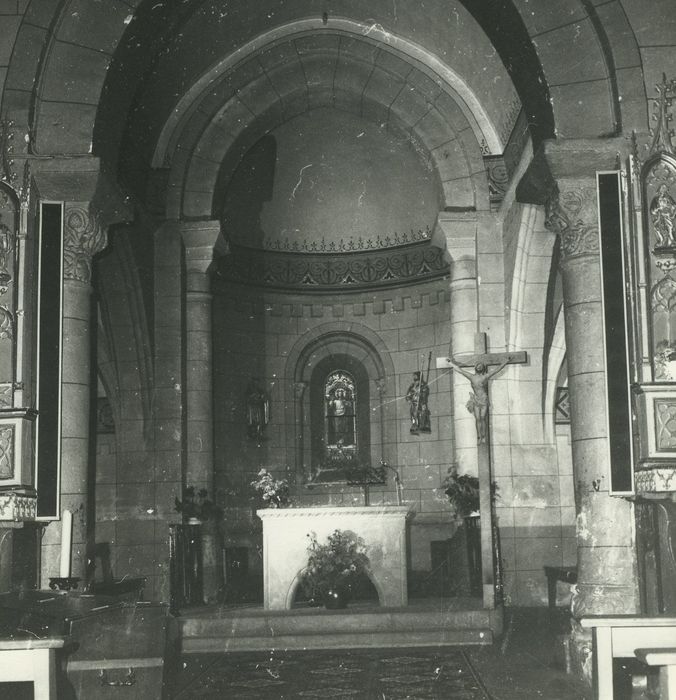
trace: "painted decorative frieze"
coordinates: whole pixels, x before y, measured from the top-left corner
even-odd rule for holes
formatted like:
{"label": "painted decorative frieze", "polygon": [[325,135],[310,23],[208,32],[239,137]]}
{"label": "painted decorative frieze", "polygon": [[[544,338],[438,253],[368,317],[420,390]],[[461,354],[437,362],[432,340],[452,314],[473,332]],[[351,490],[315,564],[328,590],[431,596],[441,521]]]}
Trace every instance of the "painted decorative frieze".
{"label": "painted decorative frieze", "polygon": [[[432,235],[431,228],[427,227],[416,231],[412,230],[408,233],[401,233],[395,232],[389,235],[370,237],[365,238],[361,236],[355,237],[342,238],[337,241],[327,241],[324,237],[307,239],[300,241],[286,237],[266,237],[263,241],[262,248],[265,250],[306,254],[325,253],[342,253],[378,250],[414,243],[431,239]],[[229,235],[234,243],[244,247],[244,243],[239,241],[237,236]]]}
{"label": "painted decorative frieze", "polygon": [[220,259],[218,273],[222,280],[248,284],[255,279],[260,286],[287,289],[322,290],[374,288],[441,277],[448,273],[448,265],[440,248],[432,246],[427,242],[391,249],[385,249],[377,253],[320,254],[299,256],[291,253],[281,253],[266,252],[232,246],[230,254]]}
{"label": "painted decorative frieze", "polygon": [[101,224],[95,211],[92,207],[87,208],[77,205],[68,205],[65,210],[64,243],[64,278],[89,284],[91,277],[91,268],[93,256],[105,248],[107,241],[106,229]]}

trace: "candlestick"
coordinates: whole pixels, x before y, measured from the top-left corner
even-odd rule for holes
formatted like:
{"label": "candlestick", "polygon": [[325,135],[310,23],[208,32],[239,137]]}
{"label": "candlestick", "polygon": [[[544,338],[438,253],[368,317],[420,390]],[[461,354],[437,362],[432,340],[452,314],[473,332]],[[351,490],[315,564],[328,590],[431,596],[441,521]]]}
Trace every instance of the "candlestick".
{"label": "candlestick", "polygon": [[71,511],[65,509],[62,514],[61,551],[59,577],[66,578],[70,577],[71,567],[72,528],[73,524]]}

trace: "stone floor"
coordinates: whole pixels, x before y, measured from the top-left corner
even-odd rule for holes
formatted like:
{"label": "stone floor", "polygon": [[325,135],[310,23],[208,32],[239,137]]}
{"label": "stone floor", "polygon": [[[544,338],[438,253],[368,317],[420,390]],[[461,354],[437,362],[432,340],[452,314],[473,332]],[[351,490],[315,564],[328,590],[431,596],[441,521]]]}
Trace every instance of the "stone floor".
{"label": "stone floor", "polygon": [[[473,700],[592,700],[591,689],[565,672],[565,659],[556,638],[566,626],[565,617],[551,619],[546,610],[518,610],[506,611],[506,635],[491,647],[444,647],[386,650],[369,649],[365,657],[358,651],[340,650],[327,657],[326,649],[316,652],[233,653],[228,655],[204,654],[187,654],[181,660],[179,673],[172,683],[174,700],[187,700],[191,698],[228,697],[279,699],[309,697],[372,698],[382,700],[429,698]],[[341,675],[342,685],[325,681],[324,691],[319,695],[309,670],[320,673]],[[286,674],[287,684],[279,674],[282,668]],[[334,661],[334,669],[328,666],[327,658]]]}

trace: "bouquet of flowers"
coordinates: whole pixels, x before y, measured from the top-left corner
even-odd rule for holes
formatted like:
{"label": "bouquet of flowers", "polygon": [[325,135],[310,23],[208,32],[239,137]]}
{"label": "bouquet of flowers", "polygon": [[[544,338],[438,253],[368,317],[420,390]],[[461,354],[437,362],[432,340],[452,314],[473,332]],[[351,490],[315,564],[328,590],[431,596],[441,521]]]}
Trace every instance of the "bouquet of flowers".
{"label": "bouquet of flowers", "polygon": [[281,507],[286,507],[289,503],[289,485],[287,479],[275,479],[271,473],[263,468],[258,473],[256,479],[251,482],[252,487],[262,499],[267,506],[276,508]]}
{"label": "bouquet of flowers", "polygon": [[308,563],[301,578],[300,585],[308,599],[320,600],[325,598],[330,591],[342,590],[348,591],[351,585],[358,575],[364,573],[368,566],[368,558],[366,554],[366,547],[362,538],[358,537],[352,532],[337,529],[328,536],[327,544],[320,544],[314,532],[309,534],[310,543],[308,547]]}
{"label": "bouquet of flowers", "polygon": [[175,501],[175,510],[181,513],[185,521],[192,519],[196,519],[202,521],[219,518],[221,510],[213,501],[208,498],[208,493],[206,489],[201,489],[197,492],[194,486],[186,486],[183,491],[183,497],[180,501],[176,496]]}
{"label": "bouquet of flowers", "polygon": [[[443,490],[455,512],[456,517],[466,517],[479,511],[480,504],[479,489],[479,478],[466,474],[458,474],[456,466],[452,466],[441,485]],[[497,485],[494,481],[491,485],[491,500],[494,502],[497,496]]]}

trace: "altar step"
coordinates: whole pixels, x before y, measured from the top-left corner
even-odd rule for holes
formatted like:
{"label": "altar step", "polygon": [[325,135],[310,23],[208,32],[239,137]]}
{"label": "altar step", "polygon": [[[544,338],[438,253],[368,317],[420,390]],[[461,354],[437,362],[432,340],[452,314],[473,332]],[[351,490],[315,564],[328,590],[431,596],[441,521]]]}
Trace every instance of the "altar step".
{"label": "altar step", "polygon": [[502,612],[479,609],[480,601],[474,599],[454,600],[450,605],[448,599],[435,605],[428,601],[403,608],[383,608],[375,606],[353,604],[345,610],[331,611],[319,608],[300,608],[287,611],[267,611],[260,608],[200,608],[185,611],[178,619],[181,628],[182,648],[184,653],[230,652],[278,649],[290,650],[373,647],[412,647],[491,644],[502,628]]}

